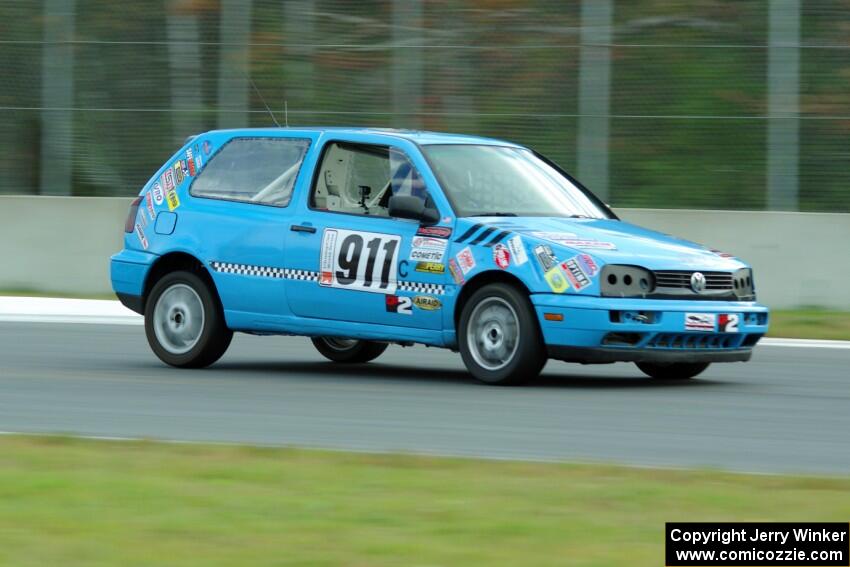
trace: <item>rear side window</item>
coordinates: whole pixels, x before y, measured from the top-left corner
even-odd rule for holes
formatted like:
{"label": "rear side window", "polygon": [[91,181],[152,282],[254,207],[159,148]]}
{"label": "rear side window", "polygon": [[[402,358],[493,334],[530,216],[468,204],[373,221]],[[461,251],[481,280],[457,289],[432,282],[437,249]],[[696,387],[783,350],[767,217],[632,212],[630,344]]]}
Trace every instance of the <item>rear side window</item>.
{"label": "rear side window", "polygon": [[289,204],[297,176],[310,142],[305,139],[273,138],[235,138],[222,147],[210,160],[192,184],[190,192],[192,196],[284,207]]}

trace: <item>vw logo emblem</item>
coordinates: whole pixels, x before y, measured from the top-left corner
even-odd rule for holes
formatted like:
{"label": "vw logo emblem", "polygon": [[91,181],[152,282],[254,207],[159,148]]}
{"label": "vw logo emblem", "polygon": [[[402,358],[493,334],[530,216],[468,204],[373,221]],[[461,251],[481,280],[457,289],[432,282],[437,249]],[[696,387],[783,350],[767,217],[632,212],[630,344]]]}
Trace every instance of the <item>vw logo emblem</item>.
{"label": "vw logo emblem", "polygon": [[705,289],[706,283],[706,279],[704,275],[700,272],[694,272],[691,276],[690,281],[690,285],[693,291],[697,293],[701,293]]}

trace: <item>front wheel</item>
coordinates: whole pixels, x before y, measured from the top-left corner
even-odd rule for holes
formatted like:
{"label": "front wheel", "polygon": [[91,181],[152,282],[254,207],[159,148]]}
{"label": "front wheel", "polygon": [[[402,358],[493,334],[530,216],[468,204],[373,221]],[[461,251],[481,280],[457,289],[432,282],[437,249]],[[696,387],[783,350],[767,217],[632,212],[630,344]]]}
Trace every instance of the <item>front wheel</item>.
{"label": "front wheel", "polygon": [[211,365],[221,357],[229,347],[233,334],[226,326],[217,297],[208,285],[197,274],[186,271],[168,273],[155,284],[146,302],[145,315],[145,328],[147,340],[155,354],[164,362],[172,366],[186,368],[199,368]]}
{"label": "front wheel", "polygon": [[364,363],[373,360],[382,354],[388,347],[388,343],[361,340],[330,337],[319,337],[311,339],[315,347],[320,353],[331,361],[343,363]]}
{"label": "front wheel", "polygon": [[481,382],[497,385],[516,385],[532,379],[538,375],[547,361],[545,349],[536,317],[527,296],[511,285],[499,283],[484,286],[473,294],[463,307],[458,327],[458,340],[460,353],[469,372]]}
{"label": "front wheel", "polygon": [[709,363],[672,363],[668,364],[648,363],[640,363],[635,363],[641,371],[653,378],[663,380],[684,380],[692,378],[703,372],[709,365]]}

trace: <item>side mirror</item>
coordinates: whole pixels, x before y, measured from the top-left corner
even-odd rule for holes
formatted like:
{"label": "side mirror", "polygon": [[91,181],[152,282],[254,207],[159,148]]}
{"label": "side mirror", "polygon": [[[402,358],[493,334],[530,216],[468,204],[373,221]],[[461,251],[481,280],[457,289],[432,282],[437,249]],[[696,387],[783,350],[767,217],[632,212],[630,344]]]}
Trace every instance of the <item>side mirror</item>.
{"label": "side mirror", "polygon": [[390,197],[388,205],[388,212],[391,217],[415,220],[419,221],[424,224],[432,224],[439,221],[439,214],[437,210],[432,208],[427,208],[423,199],[417,197],[404,195],[398,195]]}

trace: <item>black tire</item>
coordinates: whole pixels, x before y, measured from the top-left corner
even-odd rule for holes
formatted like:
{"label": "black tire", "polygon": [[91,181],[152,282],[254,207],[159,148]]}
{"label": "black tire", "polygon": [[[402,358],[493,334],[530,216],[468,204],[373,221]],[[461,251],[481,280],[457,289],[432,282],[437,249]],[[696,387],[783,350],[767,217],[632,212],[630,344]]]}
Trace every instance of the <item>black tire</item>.
{"label": "black tire", "polygon": [[636,364],[640,370],[650,377],[661,380],[683,380],[690,379],[698,375],[708,368],[711,363],[672,363],[668,364],[646,363],[637,362]]}
{"label": "black tire", "polygon": [[[494,385],[519,385],[538,376],[547,361],[547,356],[538,321],[527,295],[511,285],[500,283],[487,285],[476,291],[463,306],[458,327],[458,345],[464,363],[471,374],[481,382]],[[504,311],[505,304],[512,309],[517,328],[515,348],[506,347],[503,358],[488,365],[485,354],[481,351],[487,338],[470,345],[470,329],[471,319],[475,317],[474,325],[486,321],[484,310],[489,306],[494,306],[498,312],[510,314],[510,310]],[[481,326],[477,337],[487,337],[493,341],[492,345],[501,345],[508,335],[506,327],[499,333],[498,317],[492,319],[496,328],[486,333]],[[476,312],[480,305],[482,310]]]}
{"label": "black tire", "polygon": [[333,362],[346,363],[364,363],[372,361],[383,353],[388,348],[388,343],[362,340],[357,340],[337,339],[333,337],[317,337],[311,339],[312,343],[321,354]]}
{"label": "black tire", "polygon": [[[148,343],[159,359],[171,366],[183,368],[201,368],[209,366],[221,358],[231,343],[233,332],[227,328],[218,296],[204,280],[195,273],[186,271],[175,271],[165,275],[154,285],[146,301],[145,310],[145,329]],[[203,309],[203,321],[201,330],[196,343],[186,352],[174,353],[158,339],[155,320],[157,304],[166,291],[171,290],[176,286],[185,286],[194,291]]]}

